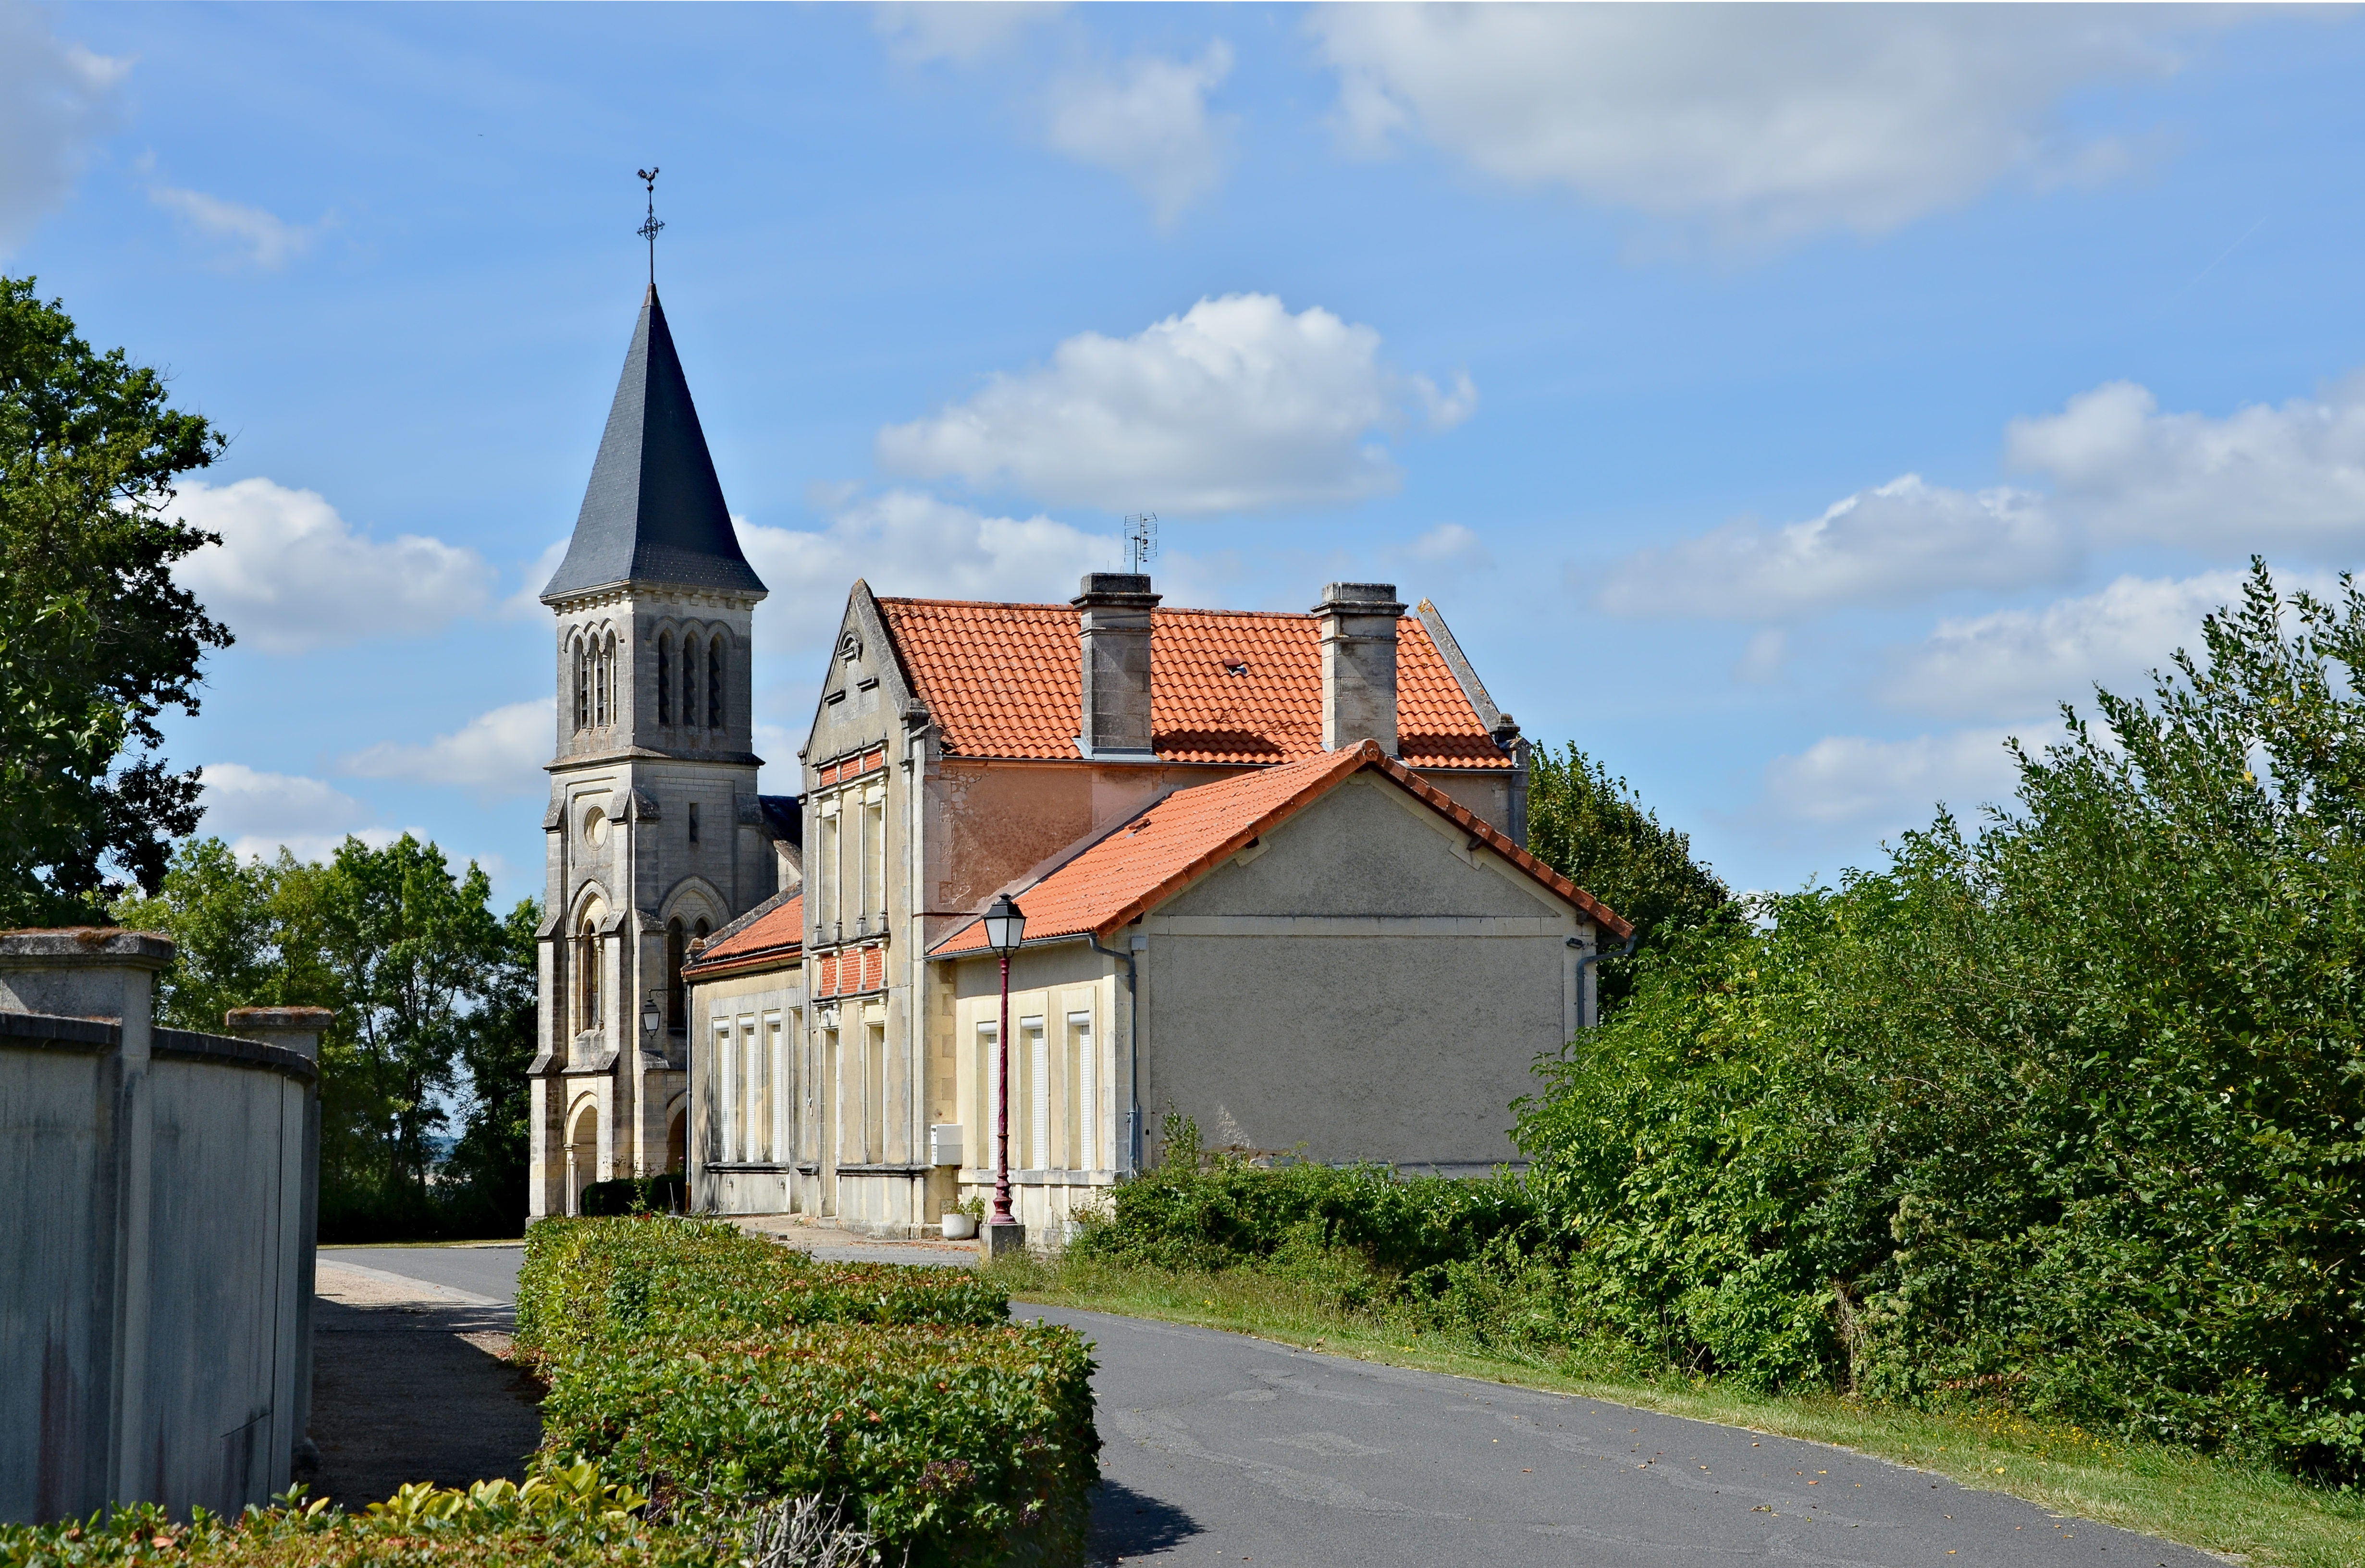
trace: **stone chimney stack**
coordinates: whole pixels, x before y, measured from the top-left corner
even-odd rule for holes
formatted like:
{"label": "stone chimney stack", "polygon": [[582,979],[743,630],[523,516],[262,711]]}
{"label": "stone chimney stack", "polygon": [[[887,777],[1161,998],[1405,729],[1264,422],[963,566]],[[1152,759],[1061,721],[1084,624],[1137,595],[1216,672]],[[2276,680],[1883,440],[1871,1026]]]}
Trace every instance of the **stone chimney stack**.
{"label": "stone chimney stack", "polygon": [[1089,760],[1154,761],[1151,683],[1152,610],[1160,600],[1147,574],[1093,573],[1082,577],[1080,594],[1070,603],[1081,612],[1082,731],[1077,742],[1081,755]]}
{"label": "stone chimney stack", "polygon": [[1324,748],[1336,751],[1372,738],[1392,757],[1399,754],[1397,691],[1397,619],[1406,610],[1393,584],[1330,583],[1314,610],[1321,652]]}

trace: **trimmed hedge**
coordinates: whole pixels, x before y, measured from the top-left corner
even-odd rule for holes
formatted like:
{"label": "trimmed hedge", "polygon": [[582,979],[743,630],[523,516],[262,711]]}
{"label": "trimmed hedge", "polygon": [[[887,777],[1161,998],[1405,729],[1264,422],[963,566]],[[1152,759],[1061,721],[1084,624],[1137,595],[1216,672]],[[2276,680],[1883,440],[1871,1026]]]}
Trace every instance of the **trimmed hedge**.
{"label": "trimmed hedge", "polygon": [[588,1455],[611,1481],[646,1486],[667,1511],[733,1510],[815,1494],[837,1503],[913,1565],[1077,1562],[1082,1553],[1097,1452],[1085,1342],[1066,1327],[1009,1325],[1005,1296],[966,1270],[824,1264],[723,1224],[647,1217],[544,1220],[531,1227],[519,1291],[518,1345],[552,1385],[543,1409],[546,1450]]}

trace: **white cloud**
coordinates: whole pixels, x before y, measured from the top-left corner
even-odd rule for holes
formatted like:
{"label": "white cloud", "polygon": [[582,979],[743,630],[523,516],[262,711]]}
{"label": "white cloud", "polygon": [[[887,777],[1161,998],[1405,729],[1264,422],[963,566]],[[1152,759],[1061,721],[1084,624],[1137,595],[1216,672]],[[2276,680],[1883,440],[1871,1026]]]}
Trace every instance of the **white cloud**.
{"label": "white cloud", "polygon": [[536,559],[523,566],[518,588],[501,601],[497,613],[504,620],[529,620],[548,614],[549,610],[541,601],[540,595],[555,577],[571,543],[571,538],[561,538],[548,544]]}
{"label": "white cloud", "polygon": [[1610,613],[1632,617],[1670,616],[1767,622],[1810,615],[1837,608],[1970,588],[2004,589],[2059,579],[2076,564],[2075,545],[2050,518],[2040,497],[2003,487],[1973,493],[1930,486],[1911,475],[1842,499],[1816,519],[1775,529],[1741,521],[1672,546],[1642,550],[1611,566],[1597,590],[1598,603]]}
{"label": "white cloud", "polygon": [[[2038,610],[2012,610],[1943,622],[1918,647],[1902,651],[1880,693],[1889,703],[1912,711],[1954,718],[1991,717],[2043,711],[2065,700],[2083,706],[2096,683],[2124,695],[2148,696],[2151,671],[2167,669],[2177,649],[2200,650],[2202,619],[2213,611],[2240,603],[2245,574],[2229,569],[2177,580],[2124,576],[2094,593],[2062,599]],[[2328,595],[2337,587],[2329,574],[2285,574],[2278,577],[2278,588]]]}
{"label": "white cloud", "polygon": [[129,70],[130,61],[99,56],[81,45],[60,41],[48,30],[43,9],[19,0],[0,0],[0,254],[28,239],[39,219],[64,199],[84,165],[91,144],[116,124],[119,106],[115,89]]}
{"label": "white cloud", "polygon": [[1082,572],[1108,568],[1119,544],[1113,536],[1090,534],[1047,517],[990,517],[920,492],[901,490],[847,500],[823,532],[794,531],[738,523],[742,549],[771,592],[757,611],[756,643],[767,656],[828,646],[835,635],[846,592],[857,577],[881,595],[1041,602],[1070,597]]}
{"label": "white cloud", "polygon": [[2004,744],[2015,734],[2034,751],[2059,737],[2057,723],[2034,723],[2008,728],[1974,728],[1894,741],[1846,735],[1826,736],[1802,753],[1777,757],[1767,767],[1758,813],[1783,823],[1812,830],[1844,831],[1853,840],[1928,824],[1941,801],[1967,818],[1983,805],[2010,800],[2017,780],[2016,767]]}
{"label": "white cloud", "polygon": [[1057,17],[1064,6],[1041,3],[1004,3],[1001,0],[964,0],[955,3],[880,4],[873,10],[873,28],[895,59],[913,65],[939,60],[958,65],[972,64],[1007,47],[1027,29]]}
{"label": "white cloud", "polygon": [[313,226],[293,225],[264,209],[241,205],[194,190],[158,186],[149,191],[151,201],[174,214],[202,237],[225,243],[246,261],[264,270],[276,270],[308,252],[328,220]]}
{"label": "white cloud", "polygon": [[174,511],[190,524],[221,535],[222,543],[196,551],[177,566],[174,576],[245,643],[275,654],[297,653],[379,636],[425,633],[487,607],[496,574],[476,552],[409,533],[383,543],[353,530],[320,495],[253,477],[219,487],[196,482],[182,487]]}
{"label": "white cloud", "polygon": [[2351,552],[2365,540],[2365,372],[2336,384],[2322,398],[2294,398],[2276,408],[2254,404],[2220,420],[2195,413],[2161,413],[2151,391],[2130,382],[2110,383],[2072,398],[2059,414],[2012,421],[2007,431],[2006,461],[2016,469],[2046,476],[2062,502],[2104,538],[2181,544],[2225,556],[2272,546],[2321,553]]}
{"label": "white cloud", "polygon": [[1223,161],[1222,127],[1207,116],[1206,98],[1227,77],[1233,62],[1229,45],[1216,39],[1194,62],[1143,56],[1115,69],[1095,68],[1059,79],[1049,91],[1048,140],[1055,150],[1085,162],[1112,169],[1131,182],[1149,202],[1160,224],[1171,224],[1185,206],[1220,183]]}
{"label": "white cloud", "polygon": [[1240,295],[1205,300],[1126,340],[1086,331],[1059,344],[1048,364],[1016,374],[995,374],[973,398],[918,421],[882,429],[877,442],[879,462],[894,473],[1014,489],[1044,502],[1178,514],[1228,512],[1342,503],[1395,489],[1401,476],[1377,435],[1419,420],[1432,429],[1451,428],[1472,413],[1477,394],[1465,375],[1450,393],[1380,362],[1380,333],[1313,307],[1293,315],[1272,295]]}
{"label": "white cloud", "polygon": [[341,759],[340,770],[354,777],[403,779],[420,784],[463,788],[483,801],[546,793],[547,778],[542,768],[554,751],[555,701],[546,697],[504,706],[476,716],[459,730],[420,745],[384,741]]}
{"label": "white cloud", "polygon": [[202,767],[202,832],[227,839],[238,856],[275,858],[283,845],[303,860],[327,859],[348,834],[376,846],[394,841],[399,833],[371,826],[372,812],[364,803],[319,779],[261,771],[237,763],[207,763]]}
{"label": "white cloud", "polygon": [[1463,524],[1447,522],[1432,527],[1406,546],[1390,553],[1398,560],[1419,567],[1480,569],[1496,565],[1482,537]]}
{"label": "white cloud", "polygon": [[1416,132],[1493,175],[1521,185],[1558,184],[1593,200],[1744,238],[1777,239],[1839,227],[1874,234],[1968,200],[2015,172],[2039,184],[2102,176],[2131,161],[2121,144],[2068,138],[2056,114],[2064,95],[2089,82],[2166,76],[2177,67],[2175,43],[2217,19],[2122,8],[1470,5],[1316,6],[1308,23],[1339,77],[1339,124],[1351,144],[1379,151],[1400,133]]}

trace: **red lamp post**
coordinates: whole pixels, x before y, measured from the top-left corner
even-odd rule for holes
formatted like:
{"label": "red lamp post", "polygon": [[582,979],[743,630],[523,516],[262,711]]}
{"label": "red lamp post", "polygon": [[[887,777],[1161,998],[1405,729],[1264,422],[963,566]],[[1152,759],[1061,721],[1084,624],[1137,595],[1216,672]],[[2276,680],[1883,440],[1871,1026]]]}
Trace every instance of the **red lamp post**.
{"label": "red lamp post", "polygon": [[997,953],[1000,962],[1000,1021],[997,1037],[999,1065],[997,1087],[996,1187],[993,1212],[989,1222],[992,1226],[1011,1226],[1018,1223],[1012,1210],[1009,1168],[1009,973],[1010,955],[1023,943],[1025,914],[1006,894],[1000,895],[982,918],[989,946]]}

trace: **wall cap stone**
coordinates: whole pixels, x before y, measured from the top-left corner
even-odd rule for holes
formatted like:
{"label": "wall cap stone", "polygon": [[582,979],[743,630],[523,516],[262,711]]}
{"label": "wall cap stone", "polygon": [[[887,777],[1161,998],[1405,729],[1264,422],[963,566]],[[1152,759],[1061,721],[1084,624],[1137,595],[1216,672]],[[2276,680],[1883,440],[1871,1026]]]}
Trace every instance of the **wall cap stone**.
{"label": "wall cap stone", "polygon": [[0,932],[0,968],[34,969],[99,967],[161,969],[170,964],[176,949],[170,938],[159,933],[107,927],[70,927],[62,928],[20,928]]}

